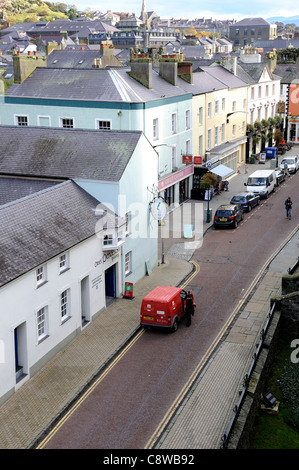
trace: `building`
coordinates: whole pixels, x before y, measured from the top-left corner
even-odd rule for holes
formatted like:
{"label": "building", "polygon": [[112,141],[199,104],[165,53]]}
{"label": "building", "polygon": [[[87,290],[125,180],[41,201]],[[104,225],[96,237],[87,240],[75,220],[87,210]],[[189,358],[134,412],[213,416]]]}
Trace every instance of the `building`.
{"label": "building", "polygon": [[[184,186],[185,197],[189,197],[191,189],[193,166],[183,162],[182,155],[192,154],[192,96],[194,88],[188,81],[190,77],[191,64],[164,61],[160,62],[160,70],[153,69],[152,62],[146,59],[142,62],[138,58],[132,60],[130,68],[108,69],[62,69],[39,67],[34,70],[30,67],[30,78],[25,79],[18,85],[12,85],[7,91],[3,105],[0,110],[2,124],[8,125],[56,127],[88,129],[142,131],[159,155],[158,185],[169,204],[178,203],[180,199],[180,187]],[[14,56],[16,67],[26,71],[28,64],[34,66],[34,58]],[[36,64],[40,63],[36,58]]]}
{"label": "building", "polygon": [[[114,251],[113,257],[104,252],[103,239],[110,230],[118,231],[119,237],[125,230],[125,221],[123,221],[72,181],[66,181],[9,202],[0,206],[1,225],[0,229],[1,245],[0,299],[1,307],[0,327],[1,331],[0,392],[0,404],[5,401],[67,344],[91,321],[104,310],[111,287],[111,273],[116,273],[117,289],[121,290],[121,263],[120,248]],[[31,184],[29,180],[23,181],[25,185]],[[105,226],[100,222],[105,216]],[[98,215],[93,209],[98,206]]]}
{"label": "building", "polygon": [[274,40],[277,36],[277,25],[273,23],[268,22],[262,18],[252,17],[254,18],[246,18],[242,20],[230,25],[229,30],[229,39],[233,42],[234,46],[238,47],[251,46],[255,41],[264,40]]}
{"label": "building", "polygon": [[[26,176],[30,178],[57,181],[71,180],[126,221],[126,233],[120,241],[125,240],[119,262],[119,271],[111,274],[113,288],[110,292],[111,297],[119,297],[124,289],[124,282],[137,283],[146,273],[146,262],[155,267],[158,259],[157,222],[151,219],[149,208],[158,184],[157,154],[141,131],[109,131],[18,126],[1,126],[0,174],[18,177]],[[119,241],[117,234],[109,233],[106,250],[117,250]],[[94,203],[91,208],[96,207]]]}

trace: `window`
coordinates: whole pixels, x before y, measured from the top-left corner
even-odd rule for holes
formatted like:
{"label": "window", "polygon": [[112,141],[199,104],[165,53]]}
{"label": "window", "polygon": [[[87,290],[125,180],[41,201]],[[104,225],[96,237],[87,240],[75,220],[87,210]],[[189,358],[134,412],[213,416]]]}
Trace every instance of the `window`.
{"label": "window", "polygon": [[215,126],[215,133],[214,140],[215,144],[213,145],[217,146],[218,144],[219,133],[219,129],[218,126]]}
{"label": "window", "polygon": [[245,112],[247,108],[246,105],[246,99],[247,98],[243,99],[243,109]]}
{"label": "window", "polygon": [[222,98],[222,112],[225,112],[225,98]]}
{"label": "window", "polygon": [[42,266],[36,269],[36,287],[40,287],[42,285],[47,281],[46,276],[46,267],[44,266]]}
{"label": "window", "polygon": [[186,129],[190,129],[191,127],[191,115],[190,110],[186,110]]}
{"label": "window", "polygon": [[188,140],[186,142],[186,154],[189,155],[191,154],[191,142],[192,141]]}
{"label": "window", "polygon": [[178,167],[177,166],[177,156],[176,147],[172,147],[172,168]]}
{"label": "window", "polygon": [[236,125],[233,125],[232,130],[232,135],[235,136],[236,134]]}
{"label": "window", "polygon": [[126,224],[126,235],[128,236],[131,232],[132,215],[132,212],[127,212],[125,216]]}
{"label": "window", "polygon": [[269,96],[269,85],[266,85],[266,96]]}
{"label": "window", "polygon": [[246,127],[245,126],[245,121],[243,121],[242,124],[242,132],[244,135]]}
{"label": "window", "polygon": [[223,123],[221,127],[221,143],[224,143],[225,141],[225,124]]}
{"label": "window", "polygon": [[68,128],[74,128],[74,122],[72,118],[61,118],[60,123],[61,121],[61,126],[59,127]]}
{"label": "window", "polygon": [[272,95],[275,95],[275,84],[272,84]]}
{"label": "window", "polygon": [[18,115],[20,116],[15,116],[15,122],[17,126],[28,126],[28,122],[29,122],[28,116],[22,115]]}
{"label": "window", "polygon": [[69,253],[63,253],[59,258],[59,272],[62,273],[67,270],[69,269]]}
{"label": "window", "polygon": [[208,131],[207,147],[209,151],[210,148],[211,150],[211,146],[212,132],[210,128]]}
{"label": "window", "polygon": [[60,310],[61,320],[62,322],[66,320],[66,319],[70,317],[70,302],[69,304],[70,298],[69,289],[68,289],[61,293],[60,298]]}
{"label": "window", "polygon": [[236,101],[233,101],[232,104],[232,112],[235,112],[236,110]]}
{"label": "window", "polygon": [[219,112],[219,102],[217,99],[215,102],[215,114],[218,114]]}
{"label": "window", "polygon": [[262,94],[262,88],[260,85],[258,88],[258,97],[261,98]]}
{"label": "window", "polygon": [[130,274],[132,270],[131,267],[132,269],[131,263],[132,265],[132,252],[127,252],[125,256],[125,275],[126,275]]}
{"label": "window", "polygon": [[175,121],[177,121],[176,117],[177,119],[176,113],[173,113],[171,116],[171,128],[172,134],[175,134],[177,131],[177,122]]}
{"label": "window", "polygon": [[113,235],[111,234],[107,235],[105,235],[103,241],[103,245],[105,246],[109,246],[113,244]]}
{"label": "window", "polygon": [[212,114],[212,104],[210,101],[208,104],[208,108],[207,115],[208,113],[208,118],[211,118]]}
{"label": "window", "polygon": [[158,119],[156,118],[157,119],[153,119],[153,139],[156,140],[159,138],[159,134],[158,130],[159,132],[158,125]]}
{"label": "window", "polygon": [[36,315],[37,323],[37,333],[38,341],[40,341],[46,337],[47,335],[47,309],[48,308],[44,307],[39,310],[38,311]]}
{"label": "window", "polygon": [[202,155],[203,151],[203,137],[201,134],[199,137],[199,155]]}
{"label": "window", "polygon": [[198,116],[199,125],[202,125],[203,113],[203,108],[201,108],[203,107],[199,108]]}
{"label": "window", "polygon": [[97,123],[97,128],[100,130],[111,130],[111,121],[105,120],[98,120]]}

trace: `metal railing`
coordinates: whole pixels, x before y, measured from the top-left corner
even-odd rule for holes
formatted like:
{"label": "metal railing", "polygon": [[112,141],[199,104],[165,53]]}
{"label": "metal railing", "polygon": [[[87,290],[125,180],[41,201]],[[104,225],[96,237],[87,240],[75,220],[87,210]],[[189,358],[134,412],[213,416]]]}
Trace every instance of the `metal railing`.
{"label": "metal railing", "polygon": [[266,321],[262,330],[261,330],[259,343],[257,344],[257,348],[253,356],[253,359],[249,368],[247,372],[244,377],[243,384],[243,388],[239,398],[238,402],[233,409],[233,416],[229,424],[225,433],[222,438],[221,449],[227,449],[233,427],[238,417],[240,410],[242,406],[245,395],[247,391],[252,373],[258,359],[260,351],[263,345],[266,334],[268,328],[274,313],[276,305],[276,300],[272,306],[268,315]]}
{"label": "metal railing", "polygon": [[299,265],[299,258],[298,256],[297,260],[292,267],[288,269],[288,274],[293,274]]}

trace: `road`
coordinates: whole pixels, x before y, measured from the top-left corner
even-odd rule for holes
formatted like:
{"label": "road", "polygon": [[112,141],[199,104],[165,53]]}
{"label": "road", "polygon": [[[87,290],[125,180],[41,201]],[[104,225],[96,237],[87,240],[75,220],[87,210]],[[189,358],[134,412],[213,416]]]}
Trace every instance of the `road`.
{"label": "road", "polygon": [[294,228],[298,219],[289,220],[285,218],[284,201],[291,194],[293,201],[299,200],[298,175],[294,175],[278,188],[275,193],[248,214],[235,230],[209,230],[204,239],[202,247],[194,253],[193,260],[200,270],[188,283],[194,294],[197,307],[190,329],[183,322],[175,334],[169,334],[163,331],[143,331],[132,346],[99,381],[97,385],[58,427],[55,433],[43,448],[49,449],[141,449],[147,447],[167,410],[174,410],[182,391],[187,387],[195,371],[199,372],[215,339],[220,337],[232,318],[232,314],[245,294],[250,288],[254,279],[283,241]]}

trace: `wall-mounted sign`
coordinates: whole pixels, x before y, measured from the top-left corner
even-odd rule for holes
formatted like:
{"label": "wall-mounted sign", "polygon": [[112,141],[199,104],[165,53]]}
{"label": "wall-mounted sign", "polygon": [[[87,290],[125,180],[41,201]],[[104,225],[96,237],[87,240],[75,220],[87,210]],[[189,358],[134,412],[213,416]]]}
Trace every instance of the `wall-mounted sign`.
{"label": "wall-mounted sign", "polygon": [[194,156],[194,164],[202,165],[202,157],[200,156]]}
{"label": "wall-mounted sign", "polygon": [[187,164],[191,164],[192,162],[192,155],[183,155],[182,159],[183,163]]}

